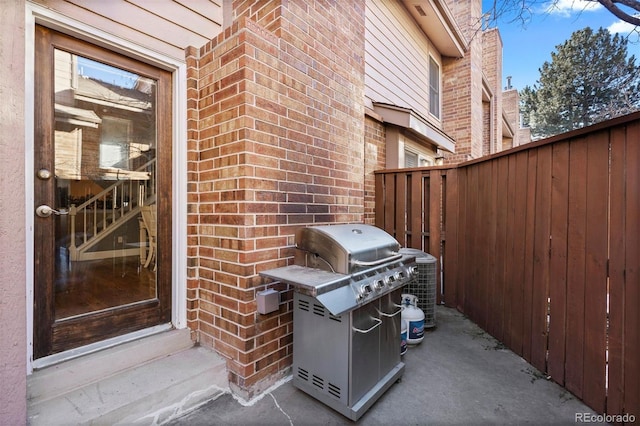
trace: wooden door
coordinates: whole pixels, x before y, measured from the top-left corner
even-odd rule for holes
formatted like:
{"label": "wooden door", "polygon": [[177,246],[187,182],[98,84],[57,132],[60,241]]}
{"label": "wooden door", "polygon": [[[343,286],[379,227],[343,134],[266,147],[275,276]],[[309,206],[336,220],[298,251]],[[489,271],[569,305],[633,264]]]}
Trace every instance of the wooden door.
{"label": "wooden door", "polygon": [[[39,358],[152,326],[171,322],[171,148],[171,73],[105,49],[37,25],[35,58],[34,165],[35,228],[34,255],[34,358]],[[148,229],[140,214],[145,205],[157,214],[155,229]]]}

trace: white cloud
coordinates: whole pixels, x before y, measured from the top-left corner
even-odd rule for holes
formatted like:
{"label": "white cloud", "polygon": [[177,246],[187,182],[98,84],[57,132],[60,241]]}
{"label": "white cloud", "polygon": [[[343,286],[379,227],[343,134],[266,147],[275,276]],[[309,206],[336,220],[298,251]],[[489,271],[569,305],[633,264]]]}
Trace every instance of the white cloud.
{"label": "white cloud", "polygon": [[571,16],[571,14],[598,10],[602,8],[602,5],[596,1],[578,0],[552,0],[547,3],[546,10],[547,13],[558,15],[566,17]]}
{"label": "white cloud", "polygon": [[[623,20],[618,20],[620,21],[615,22],[608,27],[609,32],[613,34],[617,33],[624,34],[630,34],[635,32],[640,42],[640,26],[635,26]],[[633,15],[636,18],[640,19],[640,13],[637,13]]]}
{"label": "white cloud", "polygon": [[627,22],[620,20],[612,24],[607,28],[611,34],[620,33],[624,34],[633,32],[634,30],[638,31],[640,28],[633,25]]}

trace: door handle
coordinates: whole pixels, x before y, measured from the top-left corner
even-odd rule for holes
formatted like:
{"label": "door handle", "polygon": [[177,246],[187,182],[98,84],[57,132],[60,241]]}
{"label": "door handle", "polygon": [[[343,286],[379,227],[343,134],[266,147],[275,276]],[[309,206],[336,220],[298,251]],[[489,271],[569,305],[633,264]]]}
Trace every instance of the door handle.
{"label": "door handle", "polygon": [[56,210],[47,205],[41,205],[36,208],[36,215],[40,217],[48,217],[52,215],[52,214],[59,215],[67,215],[69,214],[68,210],[62,210],[64,209]]}

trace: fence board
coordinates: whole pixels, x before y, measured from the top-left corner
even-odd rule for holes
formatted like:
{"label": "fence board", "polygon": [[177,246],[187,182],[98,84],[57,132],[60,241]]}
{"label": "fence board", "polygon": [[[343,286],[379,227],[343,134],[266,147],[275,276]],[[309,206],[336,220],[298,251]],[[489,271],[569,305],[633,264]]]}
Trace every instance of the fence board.
{"label": "fence board", "polygon": [[410,186],[410,202],[408,205],[410,212],[410,217],[409,221],[411,228],[410,238],[406,246],[424,251],[423,245],[424,239],[423,235],[424,231],[423,226],[423,214],[422,210],[423,202],[422,198],[423,198],[423,172],[418,171],[410,173],[411,188]]}
{"label": "fence board", "polygon": [[[513,318],[518,312],[514,308],[514,295],[516,291],[514,269],[516,266],[512,258],[510,262],[506,262],[504,273],[505,279],[505,290],[504,295],[505,305],[504,320],[504,344],[513,349],[516,354],[521,355],[521,345],[514,345],[514,335],[520,334],[521,330],[514,329],[514,323]],[[515,194],[517,190],[516,186],[517,182],[516,177],[516,159],[514,155],[507,157],[507,169],[506,194],[507,202],[505,228],[507,237],[506,244],[506,253],[513,254],[515,249],[516,229]]]}
{"label": "fence board", "polygon": [[[473,301],[474,295],[474,289],[464,284],[473,279],[473,269],[470,263],[473,258],[473,243],[465,242],[460,241],[464,256],[460,271],[461,279],[464,287],[463,310],[461,310],[471,316],[473,311],[469,307],[469,300]],[[473,228],[473,215],[471,214],[469,197],[474,190],[471,184],[473,180],[472,175],[473,170],[470,168],[466,170],[464,186],[465,188],[464,199],[461,199],[461,210],[465,212],[461,235],[468,235],[469,230]]]}
{"label": "fence board", "polygon": [[627,161],[626,170],[627,174],[626,203],[626,211],[627,223],[625,238],[627,242],[626,253],[625,303],[624,308],[625,316],[624,331],[625,335],[624,348],[624,409],[626,413],[634,414],[637,419],[640,414],[640,278],[640,218],[640,119],[627,127]]}
{"label": "fence board", "polygon": [[484,279],[487,284],[486,301],[485,305],[486,312],[487,330],[491,330],[491,333],[495,333],[497,328],[496,314],[493,314],[495,297],[499,287],[494,275],[497,262],[495,256],[496,234],[497,225],[496,220],[497,191],[494,185],[496,178],[497,165],[493,162],[487,162],[485,167],[488,181],[485,186],[487,194],[484,198],[487,211],[484,219],[487,229],[487,238],[486,245],[483,250],[486,263],[483,270],[484,274]]}
{"label": "fence board", "polygon": [[404,213],[407,212],[408,201],[407,182],[409,178],[406,174],[399,174],[395,176],[395,182],[394,201],[395,215],[393,227],[396,240],[404,247],[407,243],[407,224],[406,226],[407,215]]}
{"label": "fence board", "polygon": [[[431,172],[423,177],[422,184],[422,188],[421,192],[423,199],[421,206],[423,218],[423,235],[421,241],[422,246],[421,250],[429,253],[429,249],[430,243],[429,226],[431,219],[431,207],[432,201],[430,197],[431,191]],[[433,200],[433,204],[437,201]]]}
{"label": "fence board", "polygon": [[384,189],[385,193],[384,202],[384,230],[391,235],[394,236],[396,235],[394,227],[395,225],[395,218],[396,214],[395,207],[396,179],[399,178],[395,175],[389,175],[385,181]]}
{"label": "fence board", "polygon": [[613,129],[611,136],[611,164],[610,185],[611,189],[610,216],[610,234],[609,297],[609,306],[608,375],[609,383],[607,401],[607,412],[611,414],[623,414],[624,400],[624,351],[623,347],[624,331],[625,281],[625,257],[626,241],[625,237],[626,221],[626,208],[625,204],[626,176],[625,164],[626,158],[626,128]]}
{"label": "fence board", "polygon": [[508,182],[509,174],[509,161],[508,157],[503,157],[498,159],[497,164],[497,173],[495,189],[497,194],[496,217],[496,222],[498,225],[496,229],[496,235],[495,258],[497,262],[496,266],[495,277],[497,284],[496,293],[496,297],[494,305],[496,310],[495,314],[497,318],[496,333],[495,337],[500,341],[504,342],[505,338],[505,322],[506,324],[505,312],[510,301],[506,299],[506,274],[507,266],[511,263],[508,259],[507,254],[507,242],[511,240],[511,235],[507,235],[507,227],[505,226],[507,218],[508,200],[505,182]]}
{"label": "fence board", "polygon": [[459,204],[458,181],[458,170],[447,170],[445,183],[446,187],[443,218],[444,238],[444,254],[443,258],[444,278],[444,302],[447,307],[457,307],[458,299],[458,245]]}
{"label": "fence board", "polygon": [[527,206],[530,190],[528,176],[535,176],[535,168],[529,169],[529,151],[516,154],[516,172],[515,176],[516,188],[514,201],[515,207],[515,223],[512,235],[514,240],[513,261],[514,274],[510,284],[513,288],[511,303],[511,336],[514,352],[523,356],[523,342],[529,337],[525,335],[524,323],[525,315],[524,295],[525,289],[525,253],[527,242]]}
{"label": "fence board", "polygon": [[473,229],[477,231],[468,234],[468,238],[472,239],[470,249],[465,263],[467,271],[470,273],[468,279],[475,284],[469,287],[466,300],[466,305],[469,311],[469,317],[483,328],[483,322],[481,316],[481,305],[480,301],[481,293],[479,282],[480,278],[481,266],[479,260],[482,254],[481,245],[482,232],[480,231],[482,214],[479,212],[480,206],[480,192],[478,174],[479,176],[478,166],[472,166],[469,170],[467,185],[471,188],[467,193],[467,204],[469,212],[473,212],[473,214],[467,215],[468,230]]}
{"label": "fence board", "polygon": [[457,274],[459,286],[458,287],[457,310],[464,312],[464,307],[466,303],[467,293],[467,287],[465,284],[467,282],[467,272],[465,267],[468,255],[466,236],[468,235],[467,221],[468,211],[466,201],[468,189],[468,170],[465,168],[457,171],[458,179],[458,200],[459,205],[458,210],[458,237],[456,241],[458,246],[457,251],[458,257]]}
{"label": "fence board", "polygon": [[[533,257],[533,266],[531,302],[530,343],[531,363],[541,371],[546,372],[547,330],[548,296],[550,237],[551,197],[551,180],[552,146],[547,145],[538,149],[536,194],[534,214],[535,218]],[[525,306],[530,305],[525,300]],[[532,258],[526,256],[527,261]]]}
{"label": "fence board", "polygon": [[[485,273],[489,286],[487,294],[487,331],[498,340],[502,339],[501,319],[502,315],[502,290],[503,292],[502,278],[495,272],[502,270],[497,266],[502,264],[504,257],[499,257],[497,253],[497,248],[499,243],[498,230],[503,227],[503,222],[499,222],[498,203],[499,196],[498,195],[499,189],[498,180],[499,162],[489,162],[491,169],[491,181],[489,187],[489,195],[488,197],[490,209],[489,217],[490,235],[488,246],[485,250],[488,257],[488,263]],[[503,239],[499,242],[503,243]]]}
{"label": "fence board", "polygon": [[550,317],[548,343],[548,359],[547,372],[559,384],[564,385],[565,342],[567,283],[566,275],[567,253],[568,201],[569,165],[569,141],[554,145],[553,149],[552,172],[552,184],[551,203],[553,207],[550,226],[550,250],[549,268],[550,280],[549,284],[550,312]]}
{"label": "fence board", "polygon": [[587,207],[585,245],[586,253],[585,310],[589,313],[585,317],[584,391],[583,400],[598,412],[604,412],[605,408],[606,316],[607,265],[608,251],[607,241],[608,225],[607,221],[608,205],[608,164],[609,160],[608,131],[603,131],[588,137],[587,158]]}
{"label": "fence board", "polygon": [[478,318],[478,323],[483,329],[488,330],[488,317],[489,295],[492,291],[492,282],[489,278],[490,261],[489,258],[492,254],[490,249],[491,233],[491,227],[490,223],[496,215],[492,215],[490,203],[491,199],[490,195],[491,185],[491,163],[483,162],[476,166],[478,174],[477,179],[478,183],[477,202],[478,209],[476,214],[478,226],[477,230],[479,239],[476,248],[476,256],[478,288],[477,296]]}
{"label": "fence board", "polygon": [[439,171],[435,170],[430,172],[429,185],[429,199],[434,201],[429,203],[429,221],[424,226],[428,225],[429,235],[429,241],[428,250],[425,250],[436,258],[436,268],[437,302],[440,302],[440,282],[441,284],[440,273],[441,243],[441,210],[440,205],[442,194],[442,178]]}
{"label": "fence board", "polygon": [[531,150],[527,163],[521,167],[526,169],[525,173],[526,179],[525,190],[526,202],[525,210],[520,213],[525,219],[524,244],[524,250],[522,253],[519,262],[524,264],[523,269],[523,304],[522,308],[524,321],[523,328],[522,356],[527,360],[531,360],[532,307],[533,285],[534,251],[536,218],[535,214],[536,204],[536,197],[538,158],[538,149]]}
{"label": "fence board", "polygon": [[572,296],[567,298],[567,313],[565,377],[565,387],[581,399],[583,392],[583,381],[584,311],[585,293],[584,285],[585,277],[585,242],[586,220],[586,198],[587,190],[585,177],[587,172],[587,152],[584,138],[572,142],[569,163],[569,180],[568,215],[570,219],[568,225],[568,234],[572,237],[568,238],[567,255],[567,293]]}
{"label": "fence board", "polygon": [[375,214],[375,218],[374,222],[376,227],[383,229],[385,228],[384,225],[386,217],[386,212],[384,209],[385,203],[384,201],[386,192],[384,188],[386,179],[389,179],[391,175],[387,174],[375,174],[375,194],[374,198]]}

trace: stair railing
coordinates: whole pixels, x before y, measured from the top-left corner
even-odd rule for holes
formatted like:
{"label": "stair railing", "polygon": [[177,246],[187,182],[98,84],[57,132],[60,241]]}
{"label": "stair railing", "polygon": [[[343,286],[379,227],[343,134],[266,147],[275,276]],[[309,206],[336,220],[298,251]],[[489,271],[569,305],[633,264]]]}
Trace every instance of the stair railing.
{"label": "stair railing", "polygon": [[[146,178],[119,180],[114,183],[78,206],[72,204],[69,209],[70,231],[70,240],[69,251],[71,260],[79,260],[80,254],[79,247],[88,245],[91,241],[99,238],[124,219],[125,215],[138,209],[151,197],[155,198],[156,187],[155,182],[156,160],[153,159],[138,168],[135,172],[143,172]],[[76,235],[78,219],[82,221],[80,236]]]}

